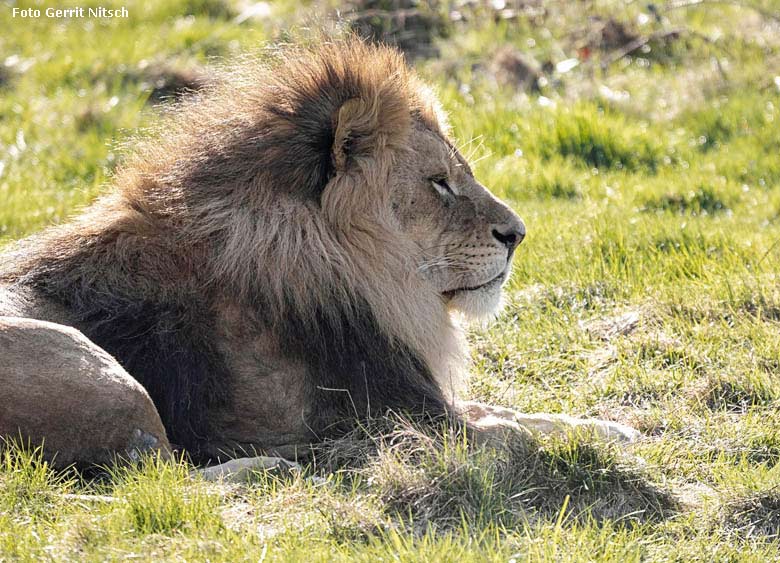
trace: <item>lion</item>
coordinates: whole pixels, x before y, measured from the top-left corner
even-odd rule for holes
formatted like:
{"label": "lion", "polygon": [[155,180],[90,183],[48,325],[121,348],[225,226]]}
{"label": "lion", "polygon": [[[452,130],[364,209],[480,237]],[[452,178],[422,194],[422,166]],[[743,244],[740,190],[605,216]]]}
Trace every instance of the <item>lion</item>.
{"label": "lion", "polygon": [[0,256],[0,315],[42,320],[74,328],[113,357],[148,391],[171,442],[199,460],[226,459],[252,451],[289,457],[313,443],[346,431],[355,420],[393,412],[460,419],[485,432],[499,426],[547,432],[562,425],[587,424],[612,437],[632,438],[635,431],[615,423],[571,419],[561,415],[522,415],[511,410],[460,401],[467,383],[468,353],[460,318],[484,318],[496,314],[515,252],[527,233],[519,216],[476,180],[470,166],[451,139],[447,119],[434,94],[405,63],[398,51],[349,38],[290,48],[271,58],[249,58],[222,72],[208,89],[176,105],[155,133],[139,140],[113,178],[113,186],[75,218],[22,241]]}

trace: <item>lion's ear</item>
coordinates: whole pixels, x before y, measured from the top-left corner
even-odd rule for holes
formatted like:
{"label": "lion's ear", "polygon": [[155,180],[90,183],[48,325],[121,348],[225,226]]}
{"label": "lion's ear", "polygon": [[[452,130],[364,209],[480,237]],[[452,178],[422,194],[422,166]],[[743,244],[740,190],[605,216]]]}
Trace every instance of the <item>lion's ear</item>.
{"label": "lion's ear", "polygon": [[331,149],[331,158],[336,173],[346,170],[356,158],[376,157],[387,149],[395,149],[405,144],[411,118],[408,99],[402,89],[396,84],[398,77],[394,76],[376,89],[370,89],[359,96],[346,100],[333,115],[332,121],[333,141]]}
{"label": "lion's ear", "polygon": [[358,98],[352,98],[343,103],[334,116],[334,136],[332,148],[332,161],[337,172],[343,171],[348,167],[349,161],[357,156],[371,154],[374,143],[374,138],[377,134],[378,117],[375,105]]}

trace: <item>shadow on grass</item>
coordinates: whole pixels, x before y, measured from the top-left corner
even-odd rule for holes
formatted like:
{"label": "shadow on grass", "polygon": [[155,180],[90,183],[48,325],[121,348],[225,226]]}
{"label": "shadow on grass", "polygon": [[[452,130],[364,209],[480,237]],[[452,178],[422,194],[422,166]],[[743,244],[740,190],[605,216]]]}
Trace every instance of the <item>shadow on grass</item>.
{"label": "shadow on grass", "polygon": [[564,517],[570,520],[633,525],[665,519],[679,512],[679,505],[670,492],[654,483],[636,462],[613,445],[574,437],[537,442],[518,436],[510,436],[498,447],[476,447],[469,444],[464,432],[441,426],[433,428],[395,418],[395,422],[375,421],[338,440],[331,441],[317,448],[315,470],[321,472],[344,471],[381,498],[391,515],[405,519],[417,530],[434,529],[452,530],[466,523],[481,528],[493,524],[508,528]]}
{"label": "shadow on grass", "polygon": [[780,487],[774,487],[773,489],[756,492],[750,495],[736,499],[724,506],[722,513],[722,524],[725,530],[740,537],[748,539],[759,539],[776,540],[780,538]]}

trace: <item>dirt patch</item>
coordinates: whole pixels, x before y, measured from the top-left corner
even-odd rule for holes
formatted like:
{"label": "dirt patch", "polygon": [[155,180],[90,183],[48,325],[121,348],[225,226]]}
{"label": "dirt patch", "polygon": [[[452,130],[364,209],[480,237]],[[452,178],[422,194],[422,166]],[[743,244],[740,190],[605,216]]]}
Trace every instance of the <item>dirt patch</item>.
{"label": "dirt patch", "polygon": [[626,336],[635,332],[640,325],[641,317],[641,310],[630,310],[608,317],[595,319],[581,324],[587,333],[594,337],[607,342],[621,336]]}
{"label": "dirt patch", "polygon": [[179,67],[162,63],[148,65],[139,69],[138,79],[144,88],[150,91],[148,103],[155,105],[177,100],[184,96],[189,95],[200,90],[209,83],[209,79],[203,70],[195,67]]}
{"label": "dirt patch", "polygon": [[611,18],[604,20],[598,18],[594,18],[592,27],[590,32],[589,41],[590,46],[604,50],[609,50],[625,48],[625,47],[638,39],[639,35],[624,22]]}
{"label": "dirt patch", "polygon": [[516,88],[521,90],[538,92],[540,88],[540,79],[542,75],[541,66],[533,57],[507,45],[496,51],[489,65],[489,70],[499,84]]}

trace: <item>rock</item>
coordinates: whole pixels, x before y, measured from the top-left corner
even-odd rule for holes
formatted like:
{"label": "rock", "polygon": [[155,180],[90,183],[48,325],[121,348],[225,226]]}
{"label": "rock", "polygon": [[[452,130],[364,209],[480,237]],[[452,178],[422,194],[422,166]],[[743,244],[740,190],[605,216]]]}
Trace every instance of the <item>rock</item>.
{"label": "rock", "polygon": [[57,466],[103,464],[115,461],[117,457],[129,461],[136,461],[143,452],[157,452],[169,456],[170,448],[162,422],[146,390],[127,373],[111,356],[73,328],[38,320],[0,316],[0,437],[30,442],[33,446],[43,444],[45,457]]}

